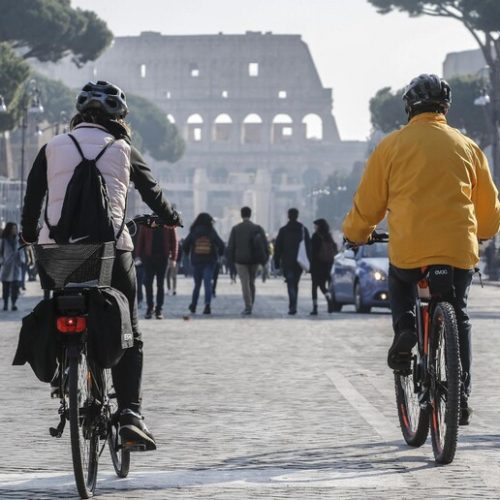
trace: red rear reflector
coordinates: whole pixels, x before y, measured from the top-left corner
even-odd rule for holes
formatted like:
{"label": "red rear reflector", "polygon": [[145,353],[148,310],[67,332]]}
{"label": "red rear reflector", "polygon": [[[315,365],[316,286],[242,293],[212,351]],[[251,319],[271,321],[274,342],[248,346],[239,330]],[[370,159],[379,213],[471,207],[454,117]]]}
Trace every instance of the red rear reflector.
{"label": "red rear reflector", "polygon": [[77,317],[66,316],[62,317],[57,317],[57,330],[62,333],[80,333],[86,330],[86,318],[81,316]]}

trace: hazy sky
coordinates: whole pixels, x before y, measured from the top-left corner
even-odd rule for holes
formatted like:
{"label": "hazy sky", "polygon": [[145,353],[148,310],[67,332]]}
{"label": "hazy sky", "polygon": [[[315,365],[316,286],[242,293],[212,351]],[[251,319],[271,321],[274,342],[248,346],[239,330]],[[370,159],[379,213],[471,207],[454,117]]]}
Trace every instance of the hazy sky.
{"label": "hazy sky", "polygon": [[[300,34],[309,46],[324,86],[334,88],[334,111],[342,139],[365,139],[371,128],[367,101],[383,86],[402,87],[415,75],[425,72],[441,73],[445,54],[476,47],[475,41],[458,21],[439,18],[410,18],[405,14],[397,13],[381,16],[367,0],[118,0],[73,0],[73,5],[95,11],[106,21],[115,35],[136,35],[146,30],[159,31],[165,34],[194,34],[243,33],[248,30]],[[119,82],[125,89],[127,83]]]}

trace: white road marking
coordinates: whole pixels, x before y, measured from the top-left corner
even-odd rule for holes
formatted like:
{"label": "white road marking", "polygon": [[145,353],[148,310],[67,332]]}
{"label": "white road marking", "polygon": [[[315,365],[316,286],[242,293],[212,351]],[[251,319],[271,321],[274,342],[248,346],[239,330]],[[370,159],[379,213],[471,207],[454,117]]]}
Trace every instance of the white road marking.
{"label": "white road marking", "polygon": [[340,393],[346,400],[366,421],[377,433],[382,439],[390,441],[401,438],[401,434],[399,430],[399,425],[397,420],[392,421],[386,417],[361,394],[341,372],[335,369],[331,369],[325,373]]}

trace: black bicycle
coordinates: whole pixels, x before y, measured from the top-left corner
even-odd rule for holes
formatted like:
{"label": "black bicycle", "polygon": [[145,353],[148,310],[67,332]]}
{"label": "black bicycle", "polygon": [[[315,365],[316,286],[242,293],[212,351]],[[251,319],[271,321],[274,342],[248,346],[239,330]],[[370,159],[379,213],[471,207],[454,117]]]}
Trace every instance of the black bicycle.
{"label": "black bicycle", "polygon": [[[73,468],[77,488],[81,498],[91,498],[95,492],[99,460],[107,443],[116,475],[122,478],[128,476],[130,465],[130,452],[138,450],[137,445],[121,442],[119,431],[118,407],[112,381],[111,370],[101,368],[89,351],[87,323],[88,315],[88,295],[93,287],[110,286],[115,251],[113,242],[100,244],[33,245],[42,287],[54,291],[54,302],[56,310],[56,324],[59,337],[58,371],[51,384],[54,395],[60,398],[59,416],[61,420],[56,428],[49,428],[52,437],[61,437],[69,420]],[[152,225],[159,220],[156,216],[142,215],[128,223],[129,229],[139,224]]]}
{"label": "black bicycle", "polygon": [[[430,268],[423,268],[423,277],[416,286],[415,297],[416,328],[418,341],[412,351],[410,369],[403,371],[395,371],[394,376],[397,407],[403,437],[409,446],[420,447],[426,442],[430,428],[434,458],[437,463],[448,464],[452,462],[456,452],[460,412],[461,369],[457,321],[454,306],[442,297],[448,297],[447,293],[436,293],[429,287],[429,276]],[[371,241],[388,242],[389,234],[375,233]],[[446,269],[439,269],[437,273],[446,273]]]}

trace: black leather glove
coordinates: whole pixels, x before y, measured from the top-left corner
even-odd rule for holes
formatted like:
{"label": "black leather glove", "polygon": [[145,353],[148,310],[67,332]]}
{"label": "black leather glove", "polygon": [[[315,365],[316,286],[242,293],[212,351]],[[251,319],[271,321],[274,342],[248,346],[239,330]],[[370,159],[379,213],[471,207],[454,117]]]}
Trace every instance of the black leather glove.
{"label": "black leather glove", "polygon": [[172,209],[169,216],[167,218],[163,218],[162,221],[168,226],[179,227],[183,227],[183,221],[180,214],[180,213],[176,211],[178,210]]}

